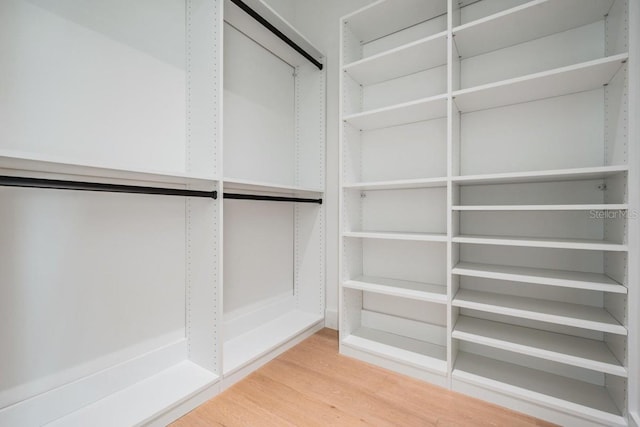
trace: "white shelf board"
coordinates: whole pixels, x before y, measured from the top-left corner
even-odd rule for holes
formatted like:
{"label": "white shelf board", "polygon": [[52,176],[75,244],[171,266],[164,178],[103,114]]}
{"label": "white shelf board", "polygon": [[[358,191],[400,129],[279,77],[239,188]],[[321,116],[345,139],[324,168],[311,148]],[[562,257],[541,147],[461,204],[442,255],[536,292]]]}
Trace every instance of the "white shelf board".
{"label": "white shelf board", "polygon": [[627,378],[627,370],[613,354],[604,341],[600,341],[503,323],[465,316],[460,316],[456,323],[452,334],[453,338],[526,355],[619,376]]}
{"label": "white shelf board", "polygon": [[433,284],[378,277],[365,276],[361,276],[356,278],[343,282],[343,287],[353,289],[417,300],[447,304],[447,297],[446,286]]}
{"label": "white shelf board", "polygon": [[176,365],[140,382],[54,421],[46,425],[53,426],[84,426],[103,427],[131,425],[143,425],[172,407],[182,402],[215,384],[218,380],[218,376],[189,361],[184,361]]}
{"label": "white shelf board", "polygon": [[460,289],[452,301],[453,306],[515,317],[576,327],[621,335],[627,335],[627,329],[603,308],[556,301],[538,299],[464,289]]}
{"label": "white shelf board", "polygon": [[402,336],[370,328],[362,327],[357,330],[343,339],[342,344],[358,350],[364,351],[415,367],[446,374],[447,370],[446,353],[446,348],[439,345]]}
{"label": "white shelf board", "polygon": [[455,211],[591,211],[620,210],[628,210],[628,204],[569,204],[567,205],[464,205],[454,206],[451,208]]}
{"label": "white shelf board", "polygon": [[447,46],[447,32],[446,31],[415,41],[393,49],[349,64],[343,67],[344,71],[348,73],[352,78],[362,85],[368,85],[416,73],[446,64]]}
{"label": "white shelf board", "polygon": [[447,242],[447,235],[443,233],[430,233],[408,232],[396,232],[374,231],[350,231],[342,233],[344,237],[365,238],[376,239],[399,240],[425,241],[440,242]]}
{"label": "white shelf board", "polygon": [[366,43],[393,33],[444,14],[447,12],[447,0],[426,1],[422,0],[380,0],[341,18],[359,39],[361,43]]}
{"label": "white shelf board", "polygon": [[572,249],[589,250],[626,252],[628,249],[627,245],[599,240],[567,238],[543,238],[523,237],[501,236],[463,235],[453,237],[452,242],[457,243],[493,245],[527,247]]}
{"label": "white shelf board", "polygon": [[462,381],[476,385],[511,396],[557,409],[564,412],[569,411],[582,417],[588,417],[606,425],[626,425],[626,421],[622,416],[607,391],[605,387],[541,371],[464,352],[459,352],[457,356],[454,369],[452,373],[453,379]]}
{"label": "white shelf board", "polygon": [[453,29],[454,39],[459,55],[466,58],[554,34],[602,20],[613,4],[613,0],[535,0],[462,25]]}
{"label": "white shelf board", "polygon": [[620,174],[628,171],[628,166],[624,165],[617,165],[615,166],[605,166],[552,170],[520,172],[456,176],[452,177],[452,181],[457,184],[464,185],[478,185],[491,184],[514,183],[525,183],[585,180],[602,179]]}
{"label": "white shelf board", "polygon": [[451,270],[453,274],[465,276],[536,284],[589,290],[623,294],[627,294],[627,287],[626,287],[603,274],[524,267],[495,265],[460,262]]}
{"label": "white shelf board", "polygon": [[311,195],[322,196],[323,190],[319,188],[305,187],[290,185],[277,184],[265,182],[224,177],[223,182],[223,186],[224,190],[237,190],[248,191],[283,194],[286,195]]}
{"label": "white shelf board", "polygon": [[443,187],[447,187],[448,179],[445,177],[438,177],[434,178],[412,179],[399,180],[355,183],[342,185],[344,189],[365,190],[380,190],[403,189],[428,188]]}
{"label": "white shelf board", "polygon": [[323,321],[323,316],[298,310],[292,310],[246,333],[225,342],[223,346],[223,367],[225,376],[232,374],[239,369],[275,349],[279,346],[294,338],[301,333]]}
{"label": "white shelf board", "polygon": [[[295,66],[309,64],[308,60],[253,18],[229,0],[224,1],[224,20],[243,33],[291,65]],[[322,63],[325,55],[316,47],[299,31],[263,0],[242,0],[246,4],[287,37],[299,46],[318,62]]]}
{"label": "white shelf board", "polygon": [[29,177],[43,177],[42,174],[52,174],[51,180],[72,177],[78,177],[92,181],[104,179],[162,184],[190,185],[200,188],[211,189],[216,183],[219,178],[212,176],[200,176],[177,171],[168,172],[149,169],[129,168],[120,168],[92,163],[83,163],[75,160],[65,159],[60,157],[0,149],[0,169],[4,170],[10,175]]}
{"label": "white shelf board", "polygon": [[460,90],[453,92],[454,101],[460,111],[464,113],[493,108],[571,94],[596,89],[610,82],[629,56],[625,53],[582,63],[479,86]]}
{"label": "white shelf board", "polygon": [[389,127],[446,117],[447,101],[447,94],[443,94],[400,104],[345,116],[343,120],[361,130],[369,130]]}

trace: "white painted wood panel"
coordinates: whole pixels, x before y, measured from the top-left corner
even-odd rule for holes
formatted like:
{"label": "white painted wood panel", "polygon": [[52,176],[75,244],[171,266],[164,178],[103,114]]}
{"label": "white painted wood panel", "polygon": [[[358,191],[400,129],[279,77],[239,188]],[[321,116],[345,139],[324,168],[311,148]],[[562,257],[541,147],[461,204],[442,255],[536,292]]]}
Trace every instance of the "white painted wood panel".
{"label": "white painted wood panel", "polygon": [[369,191],[362,193],[360,210],[362,229],[367,230],[410,232],[443,233],[446,228],[446,190],[442,188],[427,188],[423,189],[405,189]]}
{"label": "white painted wood panel", "polygon": [[629,54],[625,53],[537,73],[502,81],[460,90],[453,93],[457,107],[463,112],[470,112],[502,106],[561,96],[595,89],[609,83],[627,60]]}
{"label": "white painted wood panel", "polygon": [[550,35],[561,32],[597,21],[602,20],[613,3],[613,0],[565,0],[561,1],[547,0],[536,0],[462,25],[453,29],[456,45],[460,54],[464,57],[468,57]]}
{"label": "white painted wood panel", "polygon": [[308,313],[298,310],[292,310],[267,321],[263,321],[260,325],[256,326],[249,331],[237,337],[233,337],[224,343],[224,375],[229,376],[247,364],[272,351],[306,330],[313,327],[323,321],[324,315]]}
{"label": "white painted wood panel", "polygon": [[58,190],[2,188],[0,192],[0,217],[4,226],[0,230],[0,239],[6,246],[0,261],[0,273],[3,285],[0,289],[0,303],[3,320],[0,324],[0,340],[7,345],[0,358],[0,368],[3,373],[3,391],[49,377],[57,378],[54,382],[46,381],[30,392],[36,394],[87,375],[85,365],[100,361],[90,369],[96,371],[124,361],[137,354],[165,345],[185,336],[185,235],[184,199],[175,197],[77,192]]}
{"label": "white painted wood panel", "polygon": [[479,55],[460,59],[461,76],[460,83],[461,88],[467,88],[571,65],[602,58],[605,51],[604,40],[605,24],[603,20],[577,28],[520,44],[509,46]]}
{"label": "white painted wood panel", "polygon": [[[375,293],[363,292],[362,316],[362,325],[385,329],[389,332],[424,339],[432,335],[429,331],[429,325],[437,326],[438,333],[428,340],[444,345],[445,341],[444,327],[446,326],[446,306],[439,303],[434,303],[392,296],[388,296]],[[414,327],[409,324],[403,325],[399,319],[403,319],[421,323],[422,327]],[[380,317],[391,316],[382,320]]]}
{"label": "white painted wood panel", "polygon": [[186,125],[185,2],[166,0],[156,1],[144,0],[135,8],[130,8],[130,2],[122,0],[88,3],[79,0],[49,1],[7,0],[0,5],[0,52],[0,77],[4,88],[0,96],[0,110],[2,134],[1,149],[18,150],[37,155],[56,156],[72,162],[97,164],[107,168],[146,169],[176,173],[185,172]]}
{"label": "white painted wood panel", "polygon": [[601,251],[615,251],[626,252],[628,249],[627,245],[616,242],[610,242],[602,240],[581,239],[573,238],[541,238],[525,237],[503,236],[469,235],[462,235],[453,237],[453,242],[458,243],[464,243],[488,245],[498,245],[549,248],[574,249]]}
{"label": "white painted wood panel", "polygon": [[294,241],[294,214],[293,205],[288,203],[276,203],[265,201],[237,200],[224,200],[224,284],[224,312],[230,313],[241,308],[287,292],[293,295]]}
{"label": "white painted wood panel", "polygon": [[375,354],[381,355],[389,359],[393,360],[423,369],[433,370],[444,374],[447,368],[445,348],[437,345],[373,329],[362,327],[342,340],[342,344]]}
{"label": "white painted wood panel", "polygon": [[488,358],[467,353],[458,354],[453,372],[453,380],[467,382],[485,387],[495,391],[520,397],[545,406],[549,406],[581,416],[588,416],[608,425],[624,426],[625,422],[619,410],[604,387],[594,385],[541,371],[493,360]]}
{"label": "white painted wood panel", "polygon": [[626,328],[618,322],[608,313],[604,309],[575,304],[546,300],[505,295],[462,289],[456,295],[453,302],[455,306],[473,309],[546,322],[558,323],[578,327],[623,335],[627,333]]}
{"label": "white painted wood panel", "polygon": [[447,2],[442,0],[427,2],[420,0],[393,0],[389,1],[378,1],[371,5],[344,17],[343,20],[347,21],[351,29],[359,38],[360,42],[365,43],[386,35],[390,34],[446,13],[447,9]]}
{"label": "white painted wood panel", "polygon": [[445,93],[447,80],[446,66],[442,65],[393,79],[365,86],[362,87],[362,111],[367,111],[439,95]]}
{"label": "white painted wood panel", "polygon": [[344,66],[342,69],[362,85],[368,85],[405,76],[446,64],[446,31],[409,43],[379,54],[371,56]]}
{"label": "white painted wood panel", "polygon": [[468,175],[568,169],[604,166],[604,124],[602,120],[604,112],[603,91],[601,89],[567,96],[548,99],[506,107],[479,111],[462,115],[461,132],[461,174]]}
{"label": "white painted wood panel", "polygon": [[593,273],[586,273],[574,271],[545,269],[526,267],[517,267],[497,265],[480,264],[465,262],[460,262],[453,269],[451,273],[466,276],[539,284],[551,286],[569,287],[579,289],[584,289],[627,294],[627,288],[614,280],[603,274]]}
{"label": "white painted wood panel", "polygon": [[350,124],[361,130],[367,130],[378,129],[423,121],[431,120],[441,118],[446,116],[446,95],[438,95],[427,98],[403,103],[354,114],[344,117],[345,121]]}
{"label": "white painted wood panel", "polygon": [[193,363],[185,361],[131,386],[46,425],[59,427],[82,426],[89,425],[107,427],[115,425],[141,425],[151,421],[163,413],[170,407],[195,395],[214,385],[219,377]]}
{"label": "white painted wood panel", "polygon": [[446,119],[441,119],[426,121],[362,132],[361,139],[361,152],[359,162],[362,168],[361,175],[361,181],[381,181],[401,179],[440,178],[446,177],[447,173],[446,164]]}
{"label": "white painted wood panel", "polygon": [[224,109],[224,175],[234,179],[244,179],[283,185],[295,185],[295,91],[294,68],[228,24],[225,24]]}
{"label": "white painted wood panel", "polygon": [[627,372],[623,365],[612,353],[604,342],[549,332],[464,316],[459,316],[453,331],[453,338],[553,361],[603,372],[625,377]]}
{"label": "white painted wood panel", "polygon": [[363,275],[376,277],[380,277],[419,282],[439,284],[445,284],[447,274],[445,265],[446,257],[446,245],[442,243],[436,243],[412,241],[368,239],[363,239],[362,246],[362,269]]}
{"label": "white painted wood panel", "polygon": [[342,283],[345,288],[361,290],[366,292],[370,292],[431,302],[446,303],[446,287],[441,285],[436,285],[425,283],[378,277],[366,276],[360,276]]}

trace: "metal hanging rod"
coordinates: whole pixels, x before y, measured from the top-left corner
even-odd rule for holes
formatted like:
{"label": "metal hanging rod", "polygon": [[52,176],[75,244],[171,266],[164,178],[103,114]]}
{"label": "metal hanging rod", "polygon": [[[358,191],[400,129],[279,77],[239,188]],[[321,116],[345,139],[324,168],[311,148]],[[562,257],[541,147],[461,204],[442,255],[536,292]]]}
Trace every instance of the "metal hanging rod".
{"label": "metal hanging rod", "polygon": [[241,0],[230,0],[236,5],[262,25],[279,38],[291,47],[316,66],[319,70],[323,70],[323,64],[321,63],[301,47],[283,33],[270,23],[258,13]]}
{"label": "metal hanging rod", "polygon": [[249,200],[268,201],[285,202],[306,203],[323,204],[323,199],[299,198],[291,197],[269,196],[248,194],[224,193],[223,197],[226,199]]}
{"label": "metal hanging rod", "polygon": [[24,177],[0,176],[0,186],[69,190],[121,193],[160,195],[209,198],[213,199],[217,199],[217,191],[202,191],[139,186],[100,183],[73,181],[45,179]]}

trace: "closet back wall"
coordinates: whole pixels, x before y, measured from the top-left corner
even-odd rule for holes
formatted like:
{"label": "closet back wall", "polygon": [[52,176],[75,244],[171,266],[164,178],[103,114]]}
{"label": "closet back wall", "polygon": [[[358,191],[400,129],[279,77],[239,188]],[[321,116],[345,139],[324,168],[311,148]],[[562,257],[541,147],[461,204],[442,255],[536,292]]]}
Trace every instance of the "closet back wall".
{"label": "closet back wall", "polygon": [[[4,138],[1,148],[40,153],[67,159],[104,164],[114,163],[133,168],[163,170],[184,171],[186,130],[185,9],[184,1],[164,0],[141,0],[134,9],[127,0],[111,0],[107,2],[88,2],[76,0],[52,1],[41,0],[19,1],[11,0],[0,2],[0,79],[3,83],[0,106],[0,126]],[[151,20],[147,14],[154,13]]]}

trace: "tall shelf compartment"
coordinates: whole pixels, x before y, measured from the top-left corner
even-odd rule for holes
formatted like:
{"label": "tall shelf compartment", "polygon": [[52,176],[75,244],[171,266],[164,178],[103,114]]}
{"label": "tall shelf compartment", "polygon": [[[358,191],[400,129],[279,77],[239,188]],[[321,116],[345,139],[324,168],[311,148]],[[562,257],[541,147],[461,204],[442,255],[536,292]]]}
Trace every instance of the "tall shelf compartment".
{"label": "tall shelf compartment", "polygon": [[[322,199],[324,195],[325,145],[325,72],[270,33],[234,3],[227,0],[225,4],[224,46],[224,195],[262,196],[282,198]],[[323,204],[313,203],[224,198],[224,208],[223,371],[223,387],[227,387],[322,327],[324,323],[325,250],[324,243],[325,212]],[[248,5],[320,62],[324,61],[322,53],[266,4],[260,1],[248,1]]]}
{"label": "tall shelf compartment", "polygon": [[[0,372],[0,425],[164,425],[219,392],[222,347],[218,337],[218,309],[221,260],[218,250],[222,219],[221,202],[208,198],[91,192],[1,186],[0,195],[1,240],[4,252],[0,260]],[[16,177],[220,192],[219,107],[221,53],[216,47],[221,39],[222,11],[218,2],[195,0],[177,1],[142,1],[133,8],[129,2],[117,0],[103,3],[8,1],[0,5],[0,26],[14,36],[1,38],[0,76],[6,89],[0,95],[3,120],[0,148],[0,175]]]}
{"label": "tall shelf compartment", "polygon": [[[243,7],[252,9],[314,58],[310,63],[230,0],[143,0],[133,8],[126,0],[87,5],[80,1],[42,2],[11,0],[0,4],[0,24],[19,38],[3,38],[0,74],[8,89],[0,94],[0,106],[4,117],[0,150],[0,217],[4,224],[0,236],[5,251],[0,259],[0,340],[4,343],[0,361],[0,425],[165,425],[197,406],[324,325],[324,207],[320,202],[324,195],[325,145],[325,75],[322,55],[302,35],[261,0],[246,0]],[[12,188],[5,176],[59,181],[144,187],[146,191],[195,190],[201,197],[73,191],[47,188]],[[280,203],[259,198],[302,199]]]}
{"label": "tall shelf compartment", "polygon": [[[407,8],[398,9],[391,2],[380,3],[344,18],[342,23],[341,64],[342,173],[341,188],[341,334],[340,347],[342,352],[376,363],[386,361],[399,370],[445,386],[447,377],[447,189],[447,1],[424,2],[412,1]],[[395,17],[387,22],[385,15]]]}
{"label": "tall shelf compartment", "polygon": [[343,18],[341,22],[341,162],[341,352],[565,425],[626,425],[638,398],[629,383],[630,366],[638,359],[627,342],[638,333],[628,319],[630,298],[637,298],[637,278],[629,275],[630,260],[637,259],[637,242],[629,240],[628,228],[637,211],[637,183],[629,180],[638,166],[628,160],[638,145],[629,131],[629,80],[636,77],[629,69],[629,28],[637,25],[625,0],[566,1],[562,0],[465,1],[459,2],[382,0]]}

